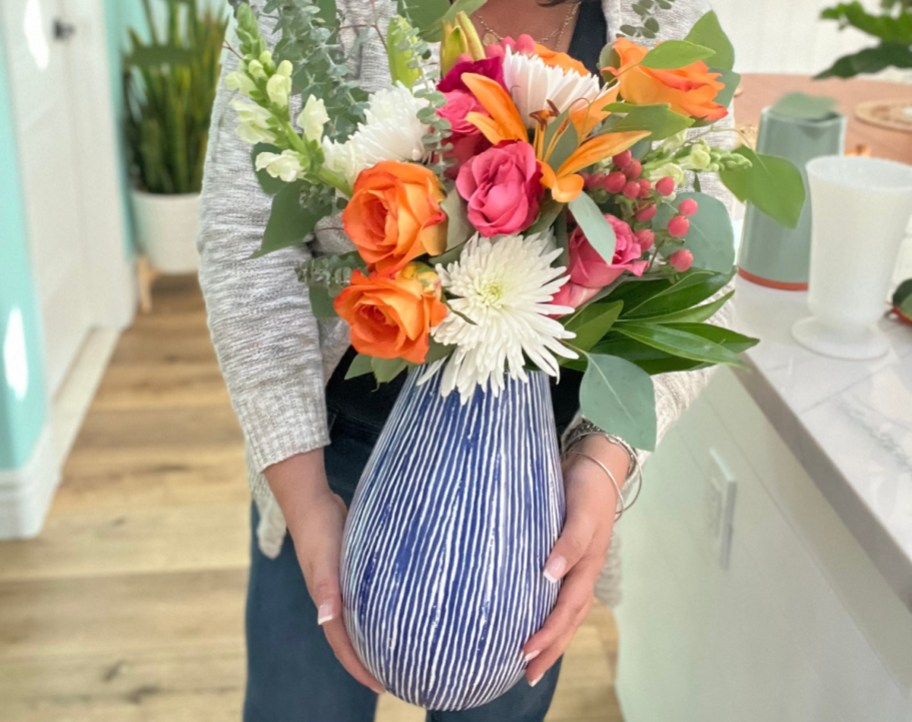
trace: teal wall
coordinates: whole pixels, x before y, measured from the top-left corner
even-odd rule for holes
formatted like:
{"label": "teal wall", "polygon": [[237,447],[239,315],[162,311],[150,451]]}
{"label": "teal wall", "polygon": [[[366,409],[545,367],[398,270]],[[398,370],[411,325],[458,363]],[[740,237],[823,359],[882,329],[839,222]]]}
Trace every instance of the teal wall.
{"label": "teal wall", "polygon": [[30,262],[8,84],[6,62],[2,34],[0,34],[0,316],[0,471],[21,468],[28,460],[47,418],[48,412],[40,315]]}

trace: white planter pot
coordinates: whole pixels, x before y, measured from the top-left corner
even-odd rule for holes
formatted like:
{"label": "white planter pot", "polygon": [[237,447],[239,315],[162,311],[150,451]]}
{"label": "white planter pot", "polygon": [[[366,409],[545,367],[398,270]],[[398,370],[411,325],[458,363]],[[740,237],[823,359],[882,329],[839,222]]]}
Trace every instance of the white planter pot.
{"label": "white planter pot", "polygon": [[196,243],[199,227],[200,197],[198,193],[173,195],[153,194],[133,189],[132,196],[139,246],[148,257],[153,268],[164,273],[188,273],[198,271],[199,261]]}

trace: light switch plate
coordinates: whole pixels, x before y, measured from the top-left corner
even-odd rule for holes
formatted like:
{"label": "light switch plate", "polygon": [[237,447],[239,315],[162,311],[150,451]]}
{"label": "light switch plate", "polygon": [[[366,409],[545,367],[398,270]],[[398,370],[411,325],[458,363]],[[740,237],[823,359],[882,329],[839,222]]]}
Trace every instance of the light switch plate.
{"label": "light switch plate", "polygon": [[711,470],[706,482],[704,508],[706,526],[721,569],[727,569],[729,564],[733,529],[733,522],[737,485],[733,472],[717,449],[710,448]]}

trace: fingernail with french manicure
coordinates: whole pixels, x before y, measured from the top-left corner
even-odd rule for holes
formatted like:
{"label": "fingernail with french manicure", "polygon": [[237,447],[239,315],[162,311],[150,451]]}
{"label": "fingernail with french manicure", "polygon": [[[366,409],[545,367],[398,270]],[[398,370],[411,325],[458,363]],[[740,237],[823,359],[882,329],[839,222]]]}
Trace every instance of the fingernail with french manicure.
{"label": "fingernail with french manicure", "polygon": [[524,662],[527,664],[533,660],[540,655],[540,651],[536,650],[528,653],[524,657]]}
{"label": "fingernail with french manicure", "polygon": [[529,681],[529,686],[531,687],[535,687],[541,680],[544,675],[541,675],[530,682]]}
{"label": "fingernail with french manicure", "polygon": [[318,609],[318,625],[322,626],[326,623],[333,620],[334,616],[333,611],[333,607],[331,603],[322,603]]}
{"label": "fingernail with french manicure", "polygon": [[563,576],[567,563],[565,558],[558,556],[550,560],[546,566],[544,571],[544,575],[547,580],[553,583],[555,583]]}

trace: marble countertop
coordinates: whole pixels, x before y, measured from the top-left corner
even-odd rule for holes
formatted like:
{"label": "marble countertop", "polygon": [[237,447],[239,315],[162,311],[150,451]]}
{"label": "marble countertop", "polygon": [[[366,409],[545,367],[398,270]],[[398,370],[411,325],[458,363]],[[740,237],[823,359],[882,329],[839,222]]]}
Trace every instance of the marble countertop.
{"label": "marble countertop", "polygon": [[912,611],[912,327],[884,319],[879,323],[890,342],[890,353],[875,361],[841,361],[820,356],[796,344],[789,330],[795,321],[808,315],[805,293],[771,290],[738,279],[734,303],[736,329],[763,339],[760,344],[746,353],[749,368],[736,372],[740,380],[901,599]]}

